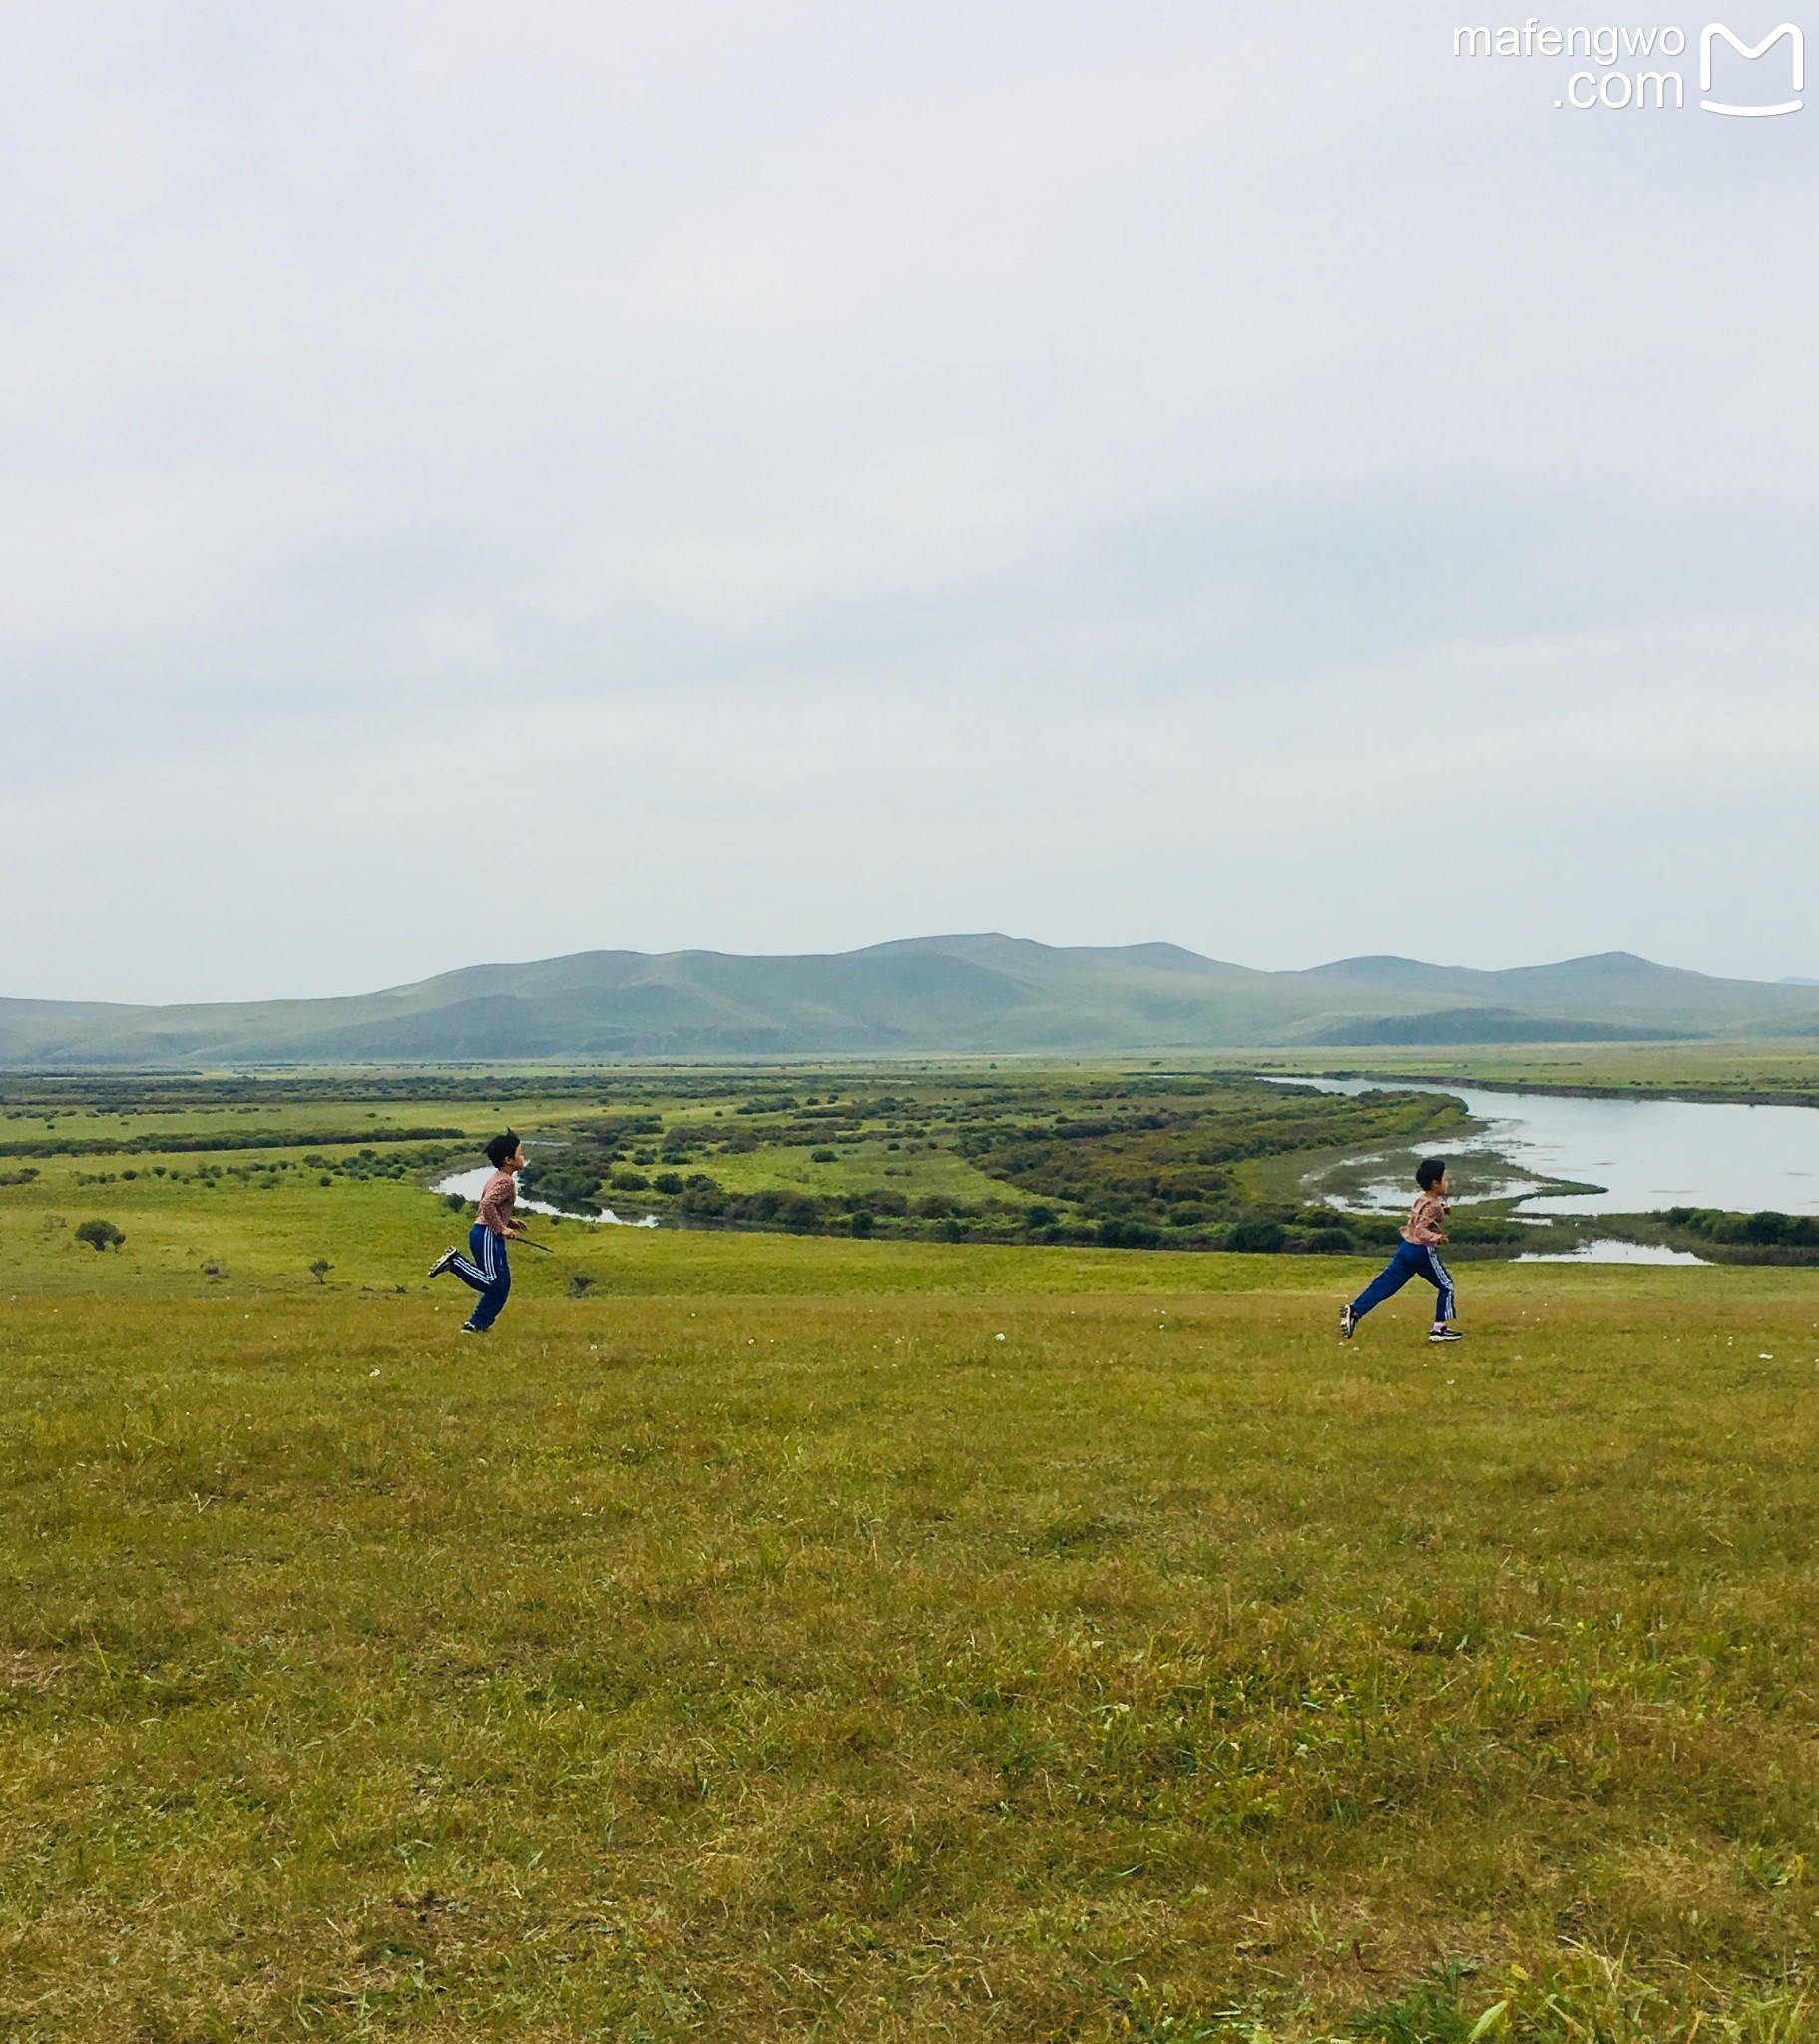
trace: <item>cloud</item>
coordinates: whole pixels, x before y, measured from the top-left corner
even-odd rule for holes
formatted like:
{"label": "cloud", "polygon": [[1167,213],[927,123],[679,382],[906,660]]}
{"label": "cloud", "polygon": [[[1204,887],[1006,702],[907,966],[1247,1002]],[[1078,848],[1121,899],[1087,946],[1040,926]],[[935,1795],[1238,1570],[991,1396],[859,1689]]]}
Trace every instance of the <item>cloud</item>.
{"label": "cloud", "polygon": [[[0,103],[0,171],[17,200],[0,226],[1,709],[13,744],[8,832],[32,848],[32,882],[0,906],[8,992],[160,997],[351,990],[470,960],[608,944],[817,949],[940,928],[1000,926],[1062,942],[1167,937],[1264,965],[1391,949],[1492,965],[1617,943],[1719,971],[1814,969],[1806,832],[1815,423],[1810,377],[1812,147],[1801,124],[1556,114],[1543,70],[1458,63],[1436,7],[615,5],[326,7],[296,16],[189,4],[17,9]],[[1441,789],[1450,819],[1437,846],[1420,844],[1421,796]]]}

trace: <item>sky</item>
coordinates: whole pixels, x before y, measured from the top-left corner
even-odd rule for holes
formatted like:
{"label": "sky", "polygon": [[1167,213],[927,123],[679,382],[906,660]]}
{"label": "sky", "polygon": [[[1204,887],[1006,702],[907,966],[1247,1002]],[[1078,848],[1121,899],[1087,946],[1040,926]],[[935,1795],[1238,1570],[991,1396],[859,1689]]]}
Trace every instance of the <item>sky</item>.
{"label": "sky", "polygon": [[[1167,941],[1272,969],[1379,951],[1489,968],[1620,948],[1717,974],[1819,974],[1815,515],[1819,500],[1819,105],[1763,120],[1699,108],[1699,16],[1535,16],[1682,30],[1684,58],[1455,57],[1454,27],[1527,19],[1419,1],[851,0],[835,3],[311,0],[309,7],[0,0],[0,711],[11,884],[0,891],[0,995],[158,1001],[357,992],[468,964],[604,948],[821,952],[913,935],[994,929],[1062,945]],[[1787,42],[1751,63],[1718,45],[1716,91],[1756,101],[1787,96]],[[1555,105],[1568,90],[1616,98],[1654,67],[1684,75],[1685,109]],[[1731,11],[1746,43],[1805,14]]]}

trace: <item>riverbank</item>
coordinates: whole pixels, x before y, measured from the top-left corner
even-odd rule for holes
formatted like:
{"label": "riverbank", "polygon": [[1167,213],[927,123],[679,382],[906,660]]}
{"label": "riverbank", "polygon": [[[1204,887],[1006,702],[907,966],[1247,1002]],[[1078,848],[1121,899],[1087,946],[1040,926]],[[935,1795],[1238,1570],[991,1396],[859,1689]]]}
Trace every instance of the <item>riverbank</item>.
{"label": "riverbank", "polygon": [[1265,1050],[1246,1057],[1243,1068],[1261,1073],[1366,1078],[1386,1084],[1474,1085],[1488,1091],[1516,1091],[1583,1099],[1673,1098],[1739,1105],[1819,1105],[1819,1044],[1800,1043],[1713,1043],[1410,1047],[1372,1047],[1366,1060],[1342,1049]]}

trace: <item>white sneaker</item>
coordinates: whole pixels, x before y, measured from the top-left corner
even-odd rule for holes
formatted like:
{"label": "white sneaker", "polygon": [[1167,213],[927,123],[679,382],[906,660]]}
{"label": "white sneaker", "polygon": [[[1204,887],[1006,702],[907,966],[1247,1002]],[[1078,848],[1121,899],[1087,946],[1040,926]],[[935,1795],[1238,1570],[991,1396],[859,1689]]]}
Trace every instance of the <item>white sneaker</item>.
{"label": "white sneaker", "polygon": [[429,1269],[428,1278],[436,1278],[450,1268],[460,1254],[458,1247],[451,1245],[435,1261]]}

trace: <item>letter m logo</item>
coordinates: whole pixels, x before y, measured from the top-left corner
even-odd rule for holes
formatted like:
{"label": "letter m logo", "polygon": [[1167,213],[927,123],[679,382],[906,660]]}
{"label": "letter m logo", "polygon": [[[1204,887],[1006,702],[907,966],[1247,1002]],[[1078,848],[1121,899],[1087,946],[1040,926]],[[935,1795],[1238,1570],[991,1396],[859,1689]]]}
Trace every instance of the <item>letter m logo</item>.
{"label": "letter m logo", "polygon": [[[1801,28],[1786,22],[1772,31],[1752,48],[1726,26],[1711,23],[1702,30],[1700,40],[1700,87],[1708,95],[1713,89],[1713,45],[1720,37],[1745,60],[1759,59],[1785,37],[1790,43],[1792,89],[1797,95],[1804,90],[1804,40]],[[1700,103],[1703,110],[1722,115],[1745,117],[1775,116],[1800,111],[1804,102],[1798,97],[1774,104],[1731,104],[1706,97]]]}

